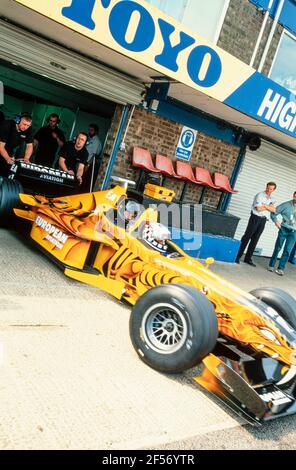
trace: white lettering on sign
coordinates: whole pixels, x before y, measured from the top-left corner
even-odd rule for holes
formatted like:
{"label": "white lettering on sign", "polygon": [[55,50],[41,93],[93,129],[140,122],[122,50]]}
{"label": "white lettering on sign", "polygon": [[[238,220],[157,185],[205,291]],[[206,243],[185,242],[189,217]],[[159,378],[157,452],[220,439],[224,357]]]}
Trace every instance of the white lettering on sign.
{"label": "white lettering on sign", "polygon": [[277,123],[282,129],[288,130],[294,133],[296,128],[296,101],[288,101],[287,103],[287,98],[281,95],[270,88],[268,89],[259,109],[257,115],[273,123]]}

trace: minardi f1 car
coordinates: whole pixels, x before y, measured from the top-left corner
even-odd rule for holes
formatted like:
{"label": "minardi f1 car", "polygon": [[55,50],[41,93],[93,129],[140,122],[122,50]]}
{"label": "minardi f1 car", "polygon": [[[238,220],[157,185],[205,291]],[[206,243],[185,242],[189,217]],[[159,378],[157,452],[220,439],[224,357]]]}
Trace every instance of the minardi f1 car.
{"label": "minardi f1 car", "polygon": [[205,265],[190,257],[169,239],[165,241],[167,250],[160,252],[149,238],[149,227],[157,223],[158,213],[152,208],[143,209],[132,221],[126,215],[126,194],[124,188],[116,187],[107,191],[53,198],[21,194],[22,208],[15,209],[15,214],[31,223],[31,239],[48,255],[62,266],[65,274],[70,277],[97,287],[133,305],[130,321],[130,335],[136,352],[145,363],[159,371],[167,373],[179,373],[198,365],[194,380],[229,404],[250,422],[256,422],[296,412],[296,300],[281,289],[261,288],[247,293],[213,273],[209,268],[209,262]]}

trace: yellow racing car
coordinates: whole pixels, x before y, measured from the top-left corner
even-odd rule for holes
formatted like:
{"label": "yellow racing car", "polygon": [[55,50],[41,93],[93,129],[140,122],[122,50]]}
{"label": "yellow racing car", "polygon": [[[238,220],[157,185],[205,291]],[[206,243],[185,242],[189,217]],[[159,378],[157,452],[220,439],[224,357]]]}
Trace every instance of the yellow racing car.
{"label": "yellow racing car", "polygon": [[17,216],[31,223],[31,239],[48,255],[61,266],[67,276],[82,282],[95,286],[128,303],[133,306],[130,321],[130,336],[136,352],[145,363],[159,371],[170,373],[178,373],[198,365],[194,380],[229,404],[250,422],[257,422],[295,412],[296,356],[296,300],[281,289],[261,288],[247,293],[213,273],[209,268],[209,263],[204,264],[188,256],[170,239],[168,230],[158,222],[158,212],[152,208],[137,210],[137,202],[128,199],[124,188],[116,187],[106,191],[52,198],[35,195],[19,194],[23,206],[13,210]]}

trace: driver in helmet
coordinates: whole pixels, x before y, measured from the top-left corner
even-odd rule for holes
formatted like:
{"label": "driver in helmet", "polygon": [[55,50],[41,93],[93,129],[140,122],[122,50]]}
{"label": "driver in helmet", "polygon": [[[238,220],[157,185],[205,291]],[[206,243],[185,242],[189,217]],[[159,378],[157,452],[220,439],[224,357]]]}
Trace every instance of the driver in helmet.
{"label": "driver in helmet", "polygon": [[160,223],[154,222],[149,223],[151,224],[146,224],[143,231],[143,239],[148,246],[161,253],[162,255],[167,256],[168,254],[168,248],[167,240],[171,238],[171,234],[168,228],[164,225]]}

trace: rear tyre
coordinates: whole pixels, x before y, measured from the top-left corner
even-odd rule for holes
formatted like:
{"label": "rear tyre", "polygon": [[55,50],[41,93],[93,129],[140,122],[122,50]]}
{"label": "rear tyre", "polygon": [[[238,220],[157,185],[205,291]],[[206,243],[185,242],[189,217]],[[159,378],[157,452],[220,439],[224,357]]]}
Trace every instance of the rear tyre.
{"label": "rear tyre", "polygon": [[275,309],[279,315],[283,318],[296,330],[296,299],[289,294],[280,288],[266,287],[254,289],[250,293],[258,299],[262,300],[266,304],[271,307]]}
{"label": "rear tyre", "polygon": [[13,209],[20,205],[19,194],[23,192],[22,185],[18,181],[0,177],[0,225],[6,225],[10,223],[14,216]]}
{"label": "rear tyre", "polygon": [[176,284],[158,286],[149,290],[139,298],[132,311],[130,319],[130,334],[133,345],[141,359],[151,367],[159,371],[169,373],[179,373],[196,365],[214,349],[218,335],[217,318],[213,306],[209,300],[195,288]]}

